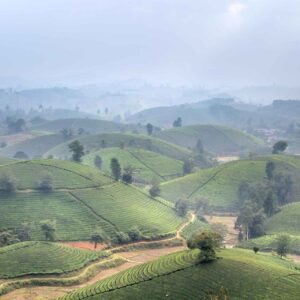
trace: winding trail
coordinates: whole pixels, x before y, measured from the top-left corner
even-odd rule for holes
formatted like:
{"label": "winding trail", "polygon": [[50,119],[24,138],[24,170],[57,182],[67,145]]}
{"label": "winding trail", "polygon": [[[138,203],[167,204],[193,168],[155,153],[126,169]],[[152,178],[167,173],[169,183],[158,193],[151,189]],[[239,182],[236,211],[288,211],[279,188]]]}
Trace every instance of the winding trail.
{"label": "winding trail", "polygon": [[[169,238],[156,241],[144,241],[128,244],[130,246],[140,246],[154,242],[161,243],[179,239],[184,243],[180,246],[167,247],[155,249],[147,249],[131,251],[121,251],[117,253],[117,256],[122,258],[125,262],[123,264],[107,269],[101,270],[94,276],[93,276],[82,283],[68,286],[36,286],[17,289],[7,294],[0,296],[0,300],[43,300],[54,299],[74,290],[84,286],[89,285],[137,265],[154,260],[161,256],[186,249],[185,240],[180,236],[184,228],[194,221],[196,217],[194,213],[190,213],[187,221],[182,224],[177,230],[175,236]],[[97,265],[100,265],[107,260],[102,261],[97,261],[82,270],[77,276],[83,276],[88,273],[89,270]],[[0,284],[13,281],[13,280],[1,280]],[[24,281],[28,280],[28,278],[15,280],[15,281]],[[116,250],[121,249],[119,246],[110,250]],[[46,280],[46,277],[41,277],[41,279]],[[49,277],[49,279],[53,279],[53,277]],[[39,279],[37,276],[35,279]]]}

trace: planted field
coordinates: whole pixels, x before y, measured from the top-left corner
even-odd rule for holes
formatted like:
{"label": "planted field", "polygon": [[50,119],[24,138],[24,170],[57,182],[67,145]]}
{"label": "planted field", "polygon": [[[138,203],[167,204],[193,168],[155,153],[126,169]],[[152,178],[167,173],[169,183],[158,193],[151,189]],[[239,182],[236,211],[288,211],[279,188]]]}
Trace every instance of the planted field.
{"label": "planted field", "polygon": [[4,156],[13,157],[18,151],[22,151],[26,153],[27,154],[29,158],[41,157],[50,149],[56,146],[61,143],[65,142],[65,140],[61,134],[45,134],[47,135],[43,135],[35,137],[34,137],[28,140],[21,141],[0,150],[0,155]]}
{"label": "planted field", "polygon": [[210,264],[197,264],[197,250],[179,252],[161,258],[155,261],[138,266],[101,281],[88,287],[82,288],[59,299],[69,300],[89,299],[87,300],[105,299],[163,299],[167,297],[174,299],[206,299],[210,294],[216,295],[222,286],[227,290],[229,299],[298,299],[300,291],[300,272],[290,263],[269,255],[260,254],[256,255],[251,251],[234,249],[235,250],[222,250],[219,254],[222,258]]}
{"label": "planted field", "polygon": [[108,257],[110,252],[91,251],[68,247],[61,244],[45,242],[23,242],[16,244],[0,248],[0,278],[13,278],[28,275],[49,275],[54,274],[56,275],[66,273],[80,269],[90,262],[98,259]]}
{"label": "planted field", "polygon": [[71,189],[76,188],[92,187],[109,183],[112,181],[109,177],[105,176],[98,172],[93,168],[90,167],[72,163],[67,161],[43,160],[38,160],[36,161],[32,161],[18,162],[7,165],[0,166],[0,176],[4,174],[9,174],[15,178],[18,189],[35,189],[38,183],[45,174],[50,174],[53,179],[53,188],[67,188]]}
{"label": "planted field", "polygon": [[102,158],[102,171],[111,174],[110,164],[111,158],[117,158],[123,169],[129,166],[133,169],[133,177],[139,182],[150,182],[154,180],[160,182],[168,179],[177,177],[182,175],[182,169],[183,163],[179,161],[160,154],[142,149],[126,148],[127,149],[113,148],[107,148],[92,153],[84,157],[83,162],[84,163],[94,167],[94,159],[97,154]]}
{"label": "planted field", "polygon": [[192,202],[203,199],[207,200],[215,209],[231,211],[234,210],[237,202],[237,193],[240,182],[257,183],[265,178],[265,167],[267,161],[272,160],[275,162],[277,171],[288,171],[292,176],[294,184],[293,198],[297,199],[300,192],[300,187],[295,183],[299,181],[300,171],[300,161],[299,157],[281,156],[268,157],[250,160],[242,160],[230,162],[210,169],[206,169],[190,175],[172,180],[161,185],[162,197],[171,201],[175,201],[181,198],[186,198]]}
{"label": "planted field", "polygon": [[[113,239],[118,231],[129,231],[133,226],[138,226],[144,234],[151,238],[175,232],[182,221],[176,214],[170,203],[164,200],[156,200],[134,187],[118,182],[114,182],[111,178],[95,169],[88,166],[67,161],[49,160],[34,160],[9,164],[0,166],[0,175],[9,174],[14,177],[17,184],[17,190],[12,193],[0,193],[1,216],[0,221],[0,230],[20,228],[25,223],[30,225],[32,240],[44,240],[40,227],[42,221],[49,220],[56,224],[56,240],[74,241],[79,240],[88,240],[95,231],[101,231],[105,240]],[[37,191],[37,184],[45,173],[51,174],[53,181],[53,190],[49,192]]]}
{"label": "planted field", "polygon": [[63,128],[72,129],[76,135],[76,133],[81,127],[85,131],[91,134],[110,132],[116,132],[121,130],[125,126],[118,123],[102,120],[97,119],[79,118],[60,119],[49,121],[43,123],[33,127],[33,130],[44,131],[54,132],[56,133],[60,132]]}
{"label": "planted field", "polygon": [[[84,145],[85,149],[91,152],[97,151],[103,148],[107,148],[118,147],[122,144],[126,147],[133,148],[141,148],[149,151],[156,152],[163,155],[176,159],[180,160],[188,158],[191,154],[189,150],[161,140],[156,138],[151,137],[140,134],[130,134],[113,133],[109,134],[103,134],[83,136],[77,139]],[[68,147],[69,142],[66,142],[51,149],[45,154],[46,156],[50,154],[55,155],[53,156],[63,158],[66,157],[70,157],[70,153]]]}
{"label": "planted field", "polygon": [[200,139],[204,147],[204,149],[212,153],[222,155],[243,152],[255,151],[264,145],[263,141],[255,137],[238,130],[223,126],[215,125],[194,125],[192,126],[188,126],[169,129],[158,132],[156,136],[169,142],[185,147],[194,148],[196,145],[198,140]]}
{"label": "planted field", "polygon": [[85,190],[78,190],[71,193],[80,199],[90,207],[98,214],[105,217],[107,219],[120,231],[127,232],[134,226],[138,226],[144,234],[150,237],[155,236],[164,235],[170,233],[174,233],[175,229],[179,226],[182,221],[182,219],[176,215],[175,211],[169,206],[163,204],[157,200],[149,197],[147,195],[133,187],[127,185],[116,183],[116,184],[97,189]]}

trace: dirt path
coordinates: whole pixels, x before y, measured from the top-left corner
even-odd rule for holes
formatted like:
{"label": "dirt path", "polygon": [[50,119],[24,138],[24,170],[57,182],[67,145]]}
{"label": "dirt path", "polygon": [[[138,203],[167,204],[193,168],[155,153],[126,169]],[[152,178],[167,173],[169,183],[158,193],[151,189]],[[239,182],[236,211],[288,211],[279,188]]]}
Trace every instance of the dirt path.
{"label": "dirt path", "polygon": [[[146,249],[127,252],[119,252],[118,255],[124,258],[127,261],[122,265],[105,270],[103,270],[87,281],[79,285],[75,285],[66,287],[56,286],[58,287],[35,287],[18,289],[0,297],[1,300],[43,300],[54,299],[74,290],[96,282],[139,264],[151,261],[161,256],[165,255],[185,249],[186,249],[186,245],[181,246],[156,249]],[[159,241],[164,242],[176,239],[182,239],[181,233],[184,228],[194,221],[196,217],[194,213],[190,213],[187,221],[180,226],[176,232],[176,236]],[[88,242],[70,242],[72,243],[65,243],[73,247],[83,248],[93,246]],[[154,241],[133,243],[130,245],[134,245],[153,242]],[[82,271],[86,273],[86,270]]]}
{"label": "dirt path", "polygon": [[74,290],[84,286],[92,284],[98,281],[106,278],[127,269],[140,264],[154,260],[159,257],[165,255],[185,249],[185,246],[174,247],[158,249],[148,249],[130,252],[122,252],[117,255],[121,256],[128,261],[119,266],[102,271],[92,278],[86,282],[82,284],[68,287],[38,287],[24,288],[16,290],[8,294],[4,295],[0,298],[2,300],[43,300],[54,299]]}
{"label": "dirt path", "polygon": [[227,248],[232,248],[237,245],[238,232],[234,227],[236,221],[236,217],[234,216],[211,216],[205,215],[205,219],[211,224],[221,224],[225,226],[226,226],[228,232],[224,239],[226,249]]}

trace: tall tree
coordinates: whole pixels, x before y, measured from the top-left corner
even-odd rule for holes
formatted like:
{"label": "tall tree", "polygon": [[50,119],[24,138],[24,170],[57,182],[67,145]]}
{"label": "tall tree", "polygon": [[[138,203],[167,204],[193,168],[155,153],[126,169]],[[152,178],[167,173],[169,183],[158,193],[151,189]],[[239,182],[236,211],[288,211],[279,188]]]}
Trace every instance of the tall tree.
{"label": "tall tree", "polygon": [[174,119],[173,126],[174,127],[182,127],[182,121],[181,117],[178,117],[175,121]]}
{"label": "tall tree", "polygon": [[84,154],[84,146],[77,140],[74,141],[68,145],[70,150],[72,153],[72,157],[73,161],[80,162],[81,160],[81,158]]}
{"label": "tall tree", "polygon": [[112,158],[111,161],[110,166],[112,175],[117,182],[120,179],[121,175],[121,167],[119,162],[116,158]]}
{"label": "tall tree", "polygon": [[96,155],[94,159],[94,164],[100,171],[102,168],[102,162],[103,164],[102,158],[98,155]]}
{"label": "tall tree", "polygon": [[272,161],[268,161],[266,164],[266,171],[265,169],[267,177],[269,180],[273,179],[274,172],[275,168],[275,163]]}
{"label": "tall tree", "polygon": [[151,123],[149,123],[146,125],[146,129],[149,136],[150,135],[151,136],[153,132],[154,127],[153,126]]}
{"label": "tall tree", "polygon": [[55,241],[55,224],[52,222],[47,220],[41,223],[41,229],[44,235],[46,240],[49,241]]}
{"label": "tall tree", "polygon": [[277,238],[276,243],[276,253],[282,257],[287,255],[290,242],[290,237],[287,235],[281,235]]}

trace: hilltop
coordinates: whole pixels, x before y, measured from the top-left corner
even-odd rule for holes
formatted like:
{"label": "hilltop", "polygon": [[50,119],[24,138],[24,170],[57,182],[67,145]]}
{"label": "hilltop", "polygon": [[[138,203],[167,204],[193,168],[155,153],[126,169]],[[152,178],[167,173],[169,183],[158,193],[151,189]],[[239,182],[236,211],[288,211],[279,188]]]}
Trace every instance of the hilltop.
{"label": "hilltop", "polygon": [[106,148],[104,149],[90,153],[84,157],[83,162],[84,163],[94,167],[94,160],[96,156],[100,156],[102,160],[102,166],[101,170],[109,174],[111,173],[110,162],[112,158],[117,158],[122,168],[131,167],[133,171],[134,181],[145,183],[150,183],[154,181],[159,182],[182,176],[183,172],[183,162],[155,152],[148,151],[143,149],[129,148],[122,149],[118,148]]}
{"label": "hilltop", "polygon": [[89,286],[80,289],[61,298],[65,300],[74,300],[85,299],[89,300],[104,299],[162,299],[166,297],[173,299],[205,299],[211,295],[216,295],[221,288],[226,289],[229,299],[298,299],[300,291],[300,273],[292,263],[264,254],[255,255],[252,251],[233,249],[220,251],[218,255],[223,257],[210,264],[197,264],[198,250],[188,250],[162,257],[157,260],[127,270]]}
{"label": "hilltop", "polygon": [[218,125],[195,125],[189,126],[179,127],[161,131],[155,134],[156,137],[181,146],[193,149],[196,145],[199,138],[205,150],[218,155],[231,154],[250,153],[248,152],[260,150],[264,145],[263,141],[242,131]]}
{"label": "hilltop", "polygon": [[[164,198],[174,202],[178,200],[187,198],[192,204],[199,200],[206,200],[215,210],[228,211],[232,212],[236,210],[238,188],[241,182],[254,183],[261,181],[265,178],[265,170],[266,162],[271,160],[275,162],[278,171],[288,171],[293,175],[293,179],[295,184],[300,179],[300,158],[296,156],[286,156],[288,155],[276,156],[273,155],[268,157],[240,160],[228,163],[212,168],[202,170],[184,177],[171,180],[161,185],[162,195]],[[294,184],[293,199],[299,199],[300,187]]]}

